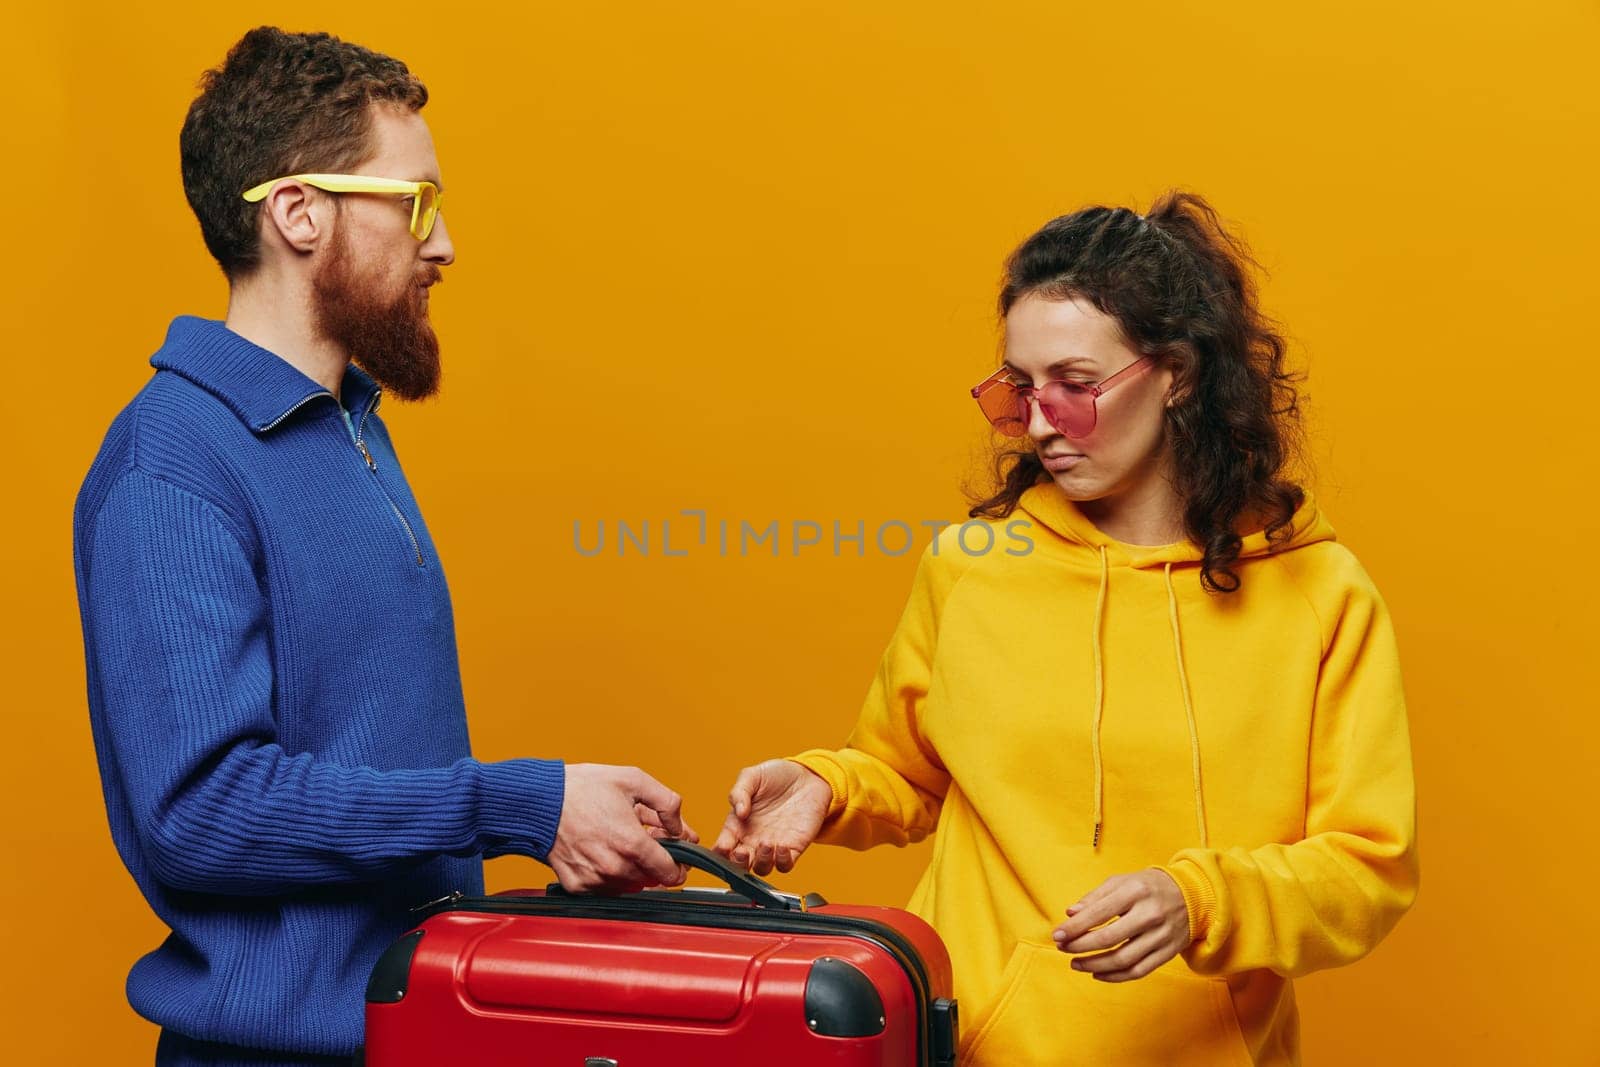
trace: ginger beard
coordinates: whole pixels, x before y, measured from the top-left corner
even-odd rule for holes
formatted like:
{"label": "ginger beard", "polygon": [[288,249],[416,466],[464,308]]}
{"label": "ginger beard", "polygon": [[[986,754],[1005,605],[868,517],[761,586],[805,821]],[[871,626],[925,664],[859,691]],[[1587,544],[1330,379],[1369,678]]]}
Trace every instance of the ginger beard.
{"label": "ginger beard", "polygon": [[442,372],[437,337],[428,318],[423,286],[438,283],[442,275],[436,264],[424,264],[424,272],[405,285],[397,296],[384,291],[381,280],[360,274],[344,226],[338,226],[330,255],[312,279],[317,328],[324,336],[341,345],[352,361],[365,370],[383,389],[405,400],[421,400],[438,393]]}

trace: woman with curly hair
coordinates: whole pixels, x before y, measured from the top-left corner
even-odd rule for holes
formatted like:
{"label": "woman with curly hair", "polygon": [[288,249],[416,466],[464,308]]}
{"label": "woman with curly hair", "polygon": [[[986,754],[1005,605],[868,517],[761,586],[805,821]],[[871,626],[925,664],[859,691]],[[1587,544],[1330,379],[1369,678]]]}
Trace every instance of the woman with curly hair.
{"label": "woman with curly hair", "polygon": [[1301,1062],[1293,977],[1360,959],[1392,928],[1416,895],[1415,801],[1405,705],[1393,629],[1375,585],[1292,475],[1300,418],[1283,339],[1259,310],[1248,253],[1200,196],[1169,192],[1147,214],[1096,205],[1049,222],[1010,255],[1000,296],[1005,363],[971,392],[997,431],[1028,446],[1001,456],[998,488],[923,553],[906,608],[845,747],[760,763],[739,773],[717,848],[760,873],[789,870],[813,840],[859,848],[936,836],[932,859],[908,906],[939,930],[951,952],[963,1017],[962,1064],[1276,1064]]}

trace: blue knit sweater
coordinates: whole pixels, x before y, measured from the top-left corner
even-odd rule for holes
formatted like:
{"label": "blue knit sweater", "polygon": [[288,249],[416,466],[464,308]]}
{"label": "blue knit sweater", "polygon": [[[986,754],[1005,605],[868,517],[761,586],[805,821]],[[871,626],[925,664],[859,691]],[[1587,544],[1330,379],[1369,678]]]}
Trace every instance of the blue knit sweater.
{"label": "blue knit sweater", "polygon": [[382,390],[353,365],[342,380],[342,401],[286,362],[213,321],[183,315],[173,321],[149,382],[114,421],[81,489],[74,516],[75,565],[85,641],[90,715],[112,837],[135,882],[172,934],[131,968],[127,997],[140,1015],[190,1038],[288,1053],[348,1055],[362,1040],[365,982],[382,948],[412,925],[407,909],[455,890],[482,892],[482,856],[516,852],[544,858],[553,842],[563,802],[564,766],[556,760],[475,761],[470,755],[449,594],[440,561],[377,411]]}

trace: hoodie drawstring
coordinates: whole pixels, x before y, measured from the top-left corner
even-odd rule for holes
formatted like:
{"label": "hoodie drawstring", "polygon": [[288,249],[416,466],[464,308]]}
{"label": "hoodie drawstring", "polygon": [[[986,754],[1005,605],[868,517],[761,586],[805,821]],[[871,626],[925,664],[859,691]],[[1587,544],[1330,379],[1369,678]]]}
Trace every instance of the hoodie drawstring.
{"label": "hoodie drawstring", "polygon": [[1109,573],[1106,549],[1102,545],[1099,551],[1101,567],[1101,577],[1095,612],[1092,640],[1095,671],[1095,710],[1091,731],[1094,766],[1094,825],[1093,848],[1098,851],[1103,825],[1103,794],[1104,790],[1102,758],[1100,742],[1100,727],[1103,710],[1104,686],[1101,634],[1103,618],[1103,611],[1108,589]]}
{"label": "hoodie drawstring", "polygon": [[1172,562],[1166,562],[1165,575],[1175,655],[1188,726],[1192,758],[1192,769],[1195,809],[1202,848],[1209,847],[1202,786],[1200,752],[1196,721],[1184,663],[1177,602],[1172,580]]}
{"label": "hoodie drawstring", "polygon": [[[1104,609],[1109,587],[1109,569],[1106,547],[1099,546],[1101,576],[1095,611],[1092,639],[1095,674],[1095,706],[1091,729],[1091,741],[1094,765],[1094,830],[1092,846],[1098,851],[1103,831],[1104,779],[1100,732],[1104,706],[1104,673],[1102,639]],[[1178,608],[1172,577],[1172,563],[1165,564],[1165,577],[1174,650],[1188,728],[1192,762],[1193,796],[1201,847],[1209,847],[1209,842],[1202,787],[1201,762],[1197,725],[1183,655]]]}

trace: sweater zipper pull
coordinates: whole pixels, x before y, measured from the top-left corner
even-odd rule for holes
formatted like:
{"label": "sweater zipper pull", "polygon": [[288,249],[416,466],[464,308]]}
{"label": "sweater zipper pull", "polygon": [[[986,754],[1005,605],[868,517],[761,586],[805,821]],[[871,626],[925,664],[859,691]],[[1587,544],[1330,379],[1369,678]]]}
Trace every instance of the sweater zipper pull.
{"label": "sweater zipper pull", "polygon": [[363,441],[357,439],[356,443],[359,450],[369,469],[375,472],[376,468],[375,462]]}

